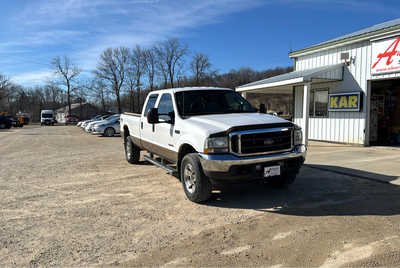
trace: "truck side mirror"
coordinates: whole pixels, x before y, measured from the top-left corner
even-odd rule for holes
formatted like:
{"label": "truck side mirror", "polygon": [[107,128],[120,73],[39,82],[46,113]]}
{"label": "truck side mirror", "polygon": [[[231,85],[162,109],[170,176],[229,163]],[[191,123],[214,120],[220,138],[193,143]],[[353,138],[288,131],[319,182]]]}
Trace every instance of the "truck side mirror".
{"label": "truck side mirror", "polygon": [[259,107],[259,112],[262,113],[266,113],[266,108],[265,104],[261,103]]}
{"label": "truck side mirror", "polygon": [[147,122],[150,124],[154,124],[159,123],[159,118],[158,109],[156,108],[152,108],[148,111],[147,116]]}

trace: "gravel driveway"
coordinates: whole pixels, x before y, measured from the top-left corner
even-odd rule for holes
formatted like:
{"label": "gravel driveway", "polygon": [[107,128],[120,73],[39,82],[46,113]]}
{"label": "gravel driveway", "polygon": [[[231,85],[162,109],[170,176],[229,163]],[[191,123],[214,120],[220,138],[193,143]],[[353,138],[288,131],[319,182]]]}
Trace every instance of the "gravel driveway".
{"label": "gravel driveway", "polygon": [[271,189],[259,183],[226,187],[215,193],[213,199],[205,205],[191,203],[185,198],[180,182],[160,169],[147,164],[131,165],[125,162],[121,138],[107,138],[90,135],[73,126],[42,127],[34,125],[0,132],[0,266],[54,265],[73,266],[117,265],[122,266],[324,266],[400,266],[400,187],[393,185],[387,185],[315,169],[305,166],[295,184],[288,189],[280,190]]}

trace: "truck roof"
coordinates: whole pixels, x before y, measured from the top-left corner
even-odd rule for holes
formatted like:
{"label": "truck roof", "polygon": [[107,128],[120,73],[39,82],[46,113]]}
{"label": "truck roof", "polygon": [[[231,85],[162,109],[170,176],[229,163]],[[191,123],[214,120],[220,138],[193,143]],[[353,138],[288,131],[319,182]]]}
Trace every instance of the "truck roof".
{"label": "truck roof", "polygon": [[207,87],[183,87],[181,88],[173,88],[158,90],[150,92],[152,93],[156,93],[173,92],[173,93],[185,91],[202,90],[233,90],[229,88]]}

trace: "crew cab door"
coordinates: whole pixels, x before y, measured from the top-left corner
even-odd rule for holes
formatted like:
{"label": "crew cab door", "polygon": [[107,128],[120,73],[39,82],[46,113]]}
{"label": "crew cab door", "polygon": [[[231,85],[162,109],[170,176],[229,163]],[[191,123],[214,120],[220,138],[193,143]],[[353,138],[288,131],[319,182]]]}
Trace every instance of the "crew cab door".
{"label": "crew cab door", "polygon": [[172,94],[168,93],[163,93],[161,96],[157,106],[159,115],[159,121],[161,122],[155,125],[155,130],[156,144],[159,145],[157,154],[171,161],[176,162],[177,158],[178,151],[175,147],[175,136],[177,135],[174,130],[175,130],[175,112]]}
{"label": "crew cab door", "polygon": [[155,105],[158,98],[158,94],[152,94],[148,96],[148,97],[146,105],[143,110],[142,113],[140,123],[140,137],[142,146],[146,149],[150,151],[153,151],[152,144],[154,142],[155,138],[155,125],[153,124],[149,124],[147,121],[147,117],[146,117],[148,112],[151,108],[155,108]]}

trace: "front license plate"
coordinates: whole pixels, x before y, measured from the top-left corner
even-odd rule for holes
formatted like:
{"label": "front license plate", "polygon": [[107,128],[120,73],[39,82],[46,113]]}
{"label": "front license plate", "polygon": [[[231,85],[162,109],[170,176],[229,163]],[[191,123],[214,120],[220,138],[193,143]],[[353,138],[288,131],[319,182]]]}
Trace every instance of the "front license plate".
{"label": "front license plate", "polygon": [[278,165],[279,166],[274,166],[264,167],[264,177],[268,177],[277,176],[281,175],[280,166]]}

